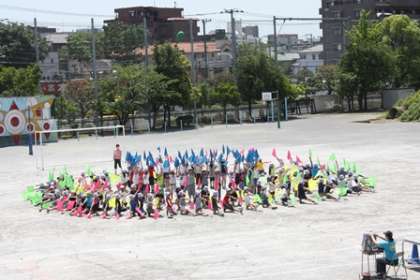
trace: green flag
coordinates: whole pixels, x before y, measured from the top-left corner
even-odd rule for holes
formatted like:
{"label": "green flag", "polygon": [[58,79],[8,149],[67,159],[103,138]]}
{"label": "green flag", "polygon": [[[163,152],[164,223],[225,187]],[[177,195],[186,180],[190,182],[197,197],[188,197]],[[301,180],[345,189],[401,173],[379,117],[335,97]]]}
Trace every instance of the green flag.
{"label": "green flag", "polygon": [[31,196],[31,203],[35,206],[39,205],[42,201],[42,196],[43,196],[41,192],[34,192]]}
{"label": "green flag", "polygon": [[353,163],[352,168],[351,167],[352,172],[356,175],[360,175],[360,171],[359,167],[355,164],[357,163]]}
{"label": "green flag", "polygon": [[34,190],[34,186],[28,186],[26,190],[23,192],[23,196],[24,200],[29,200],[31,199],[31,195],[35,192]]}
{"label": "green flag", "polygon": [[320,194],[319,196],[319,192],[315,192],[314,194],[314,198],[315,202],[319,204],[322,200]]}
{"label": "green flag", "polygon": [[328,168],[331,173],[337,174],[337,166],[335,162],[331,163],[329,163]]}
{"label": "green flag", "polygon": [[377,182],[376,178],[372,177],[370,177],[369,179],[368,177],[367,184],[370,187],[368,188],[374,189],[376,188]]}
{"label": "green flag", "polygon": [[348,189],[346,184],[343,182],[341,182],[337,187],[337,194],[340,198],[341,197],[347,196]]}
{"label": "green flag", "polygon": [[85,175],[89,177],[92,176],[93,176],[93,172],[90,166],[87,166],[85,171]]}
{"label": "green flag", "polygon": [[48,181],[50,182],[54,181],[55,177],[54,179],[54,169],[52,170],[50,170],[48,174]]}
{"label": "green flag", "polygon": [[262,200],[260,196],[261,195],[255,194],[253,197],[253,203],[256,204],[262,204]]}
{"label": "green flag", "polygon": [[336,161],[337,159],[336,155],[334,153],[330,155],[329,160],[330,161]]}
{"label": "green flag", "polygon": [[289,201],[288,202],[289,206],[296,207],[297,203],[296,196],[295,198],[294,192],[291,192],[289,197]]}

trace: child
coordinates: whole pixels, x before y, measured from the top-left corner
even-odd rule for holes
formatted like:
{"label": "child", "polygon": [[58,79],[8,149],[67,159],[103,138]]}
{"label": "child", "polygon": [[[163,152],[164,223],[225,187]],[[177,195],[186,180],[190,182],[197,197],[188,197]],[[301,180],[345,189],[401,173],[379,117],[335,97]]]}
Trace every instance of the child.
{"label": "child", "polygon": [[173,200],[173,196],[171,192],[167,192],[166,197],[166,203],[167,217],[170,218],[174,218],[172,217],[176,215],[176,213],[174,209]]}
{"label": "child", "polygon": [[146,206],[146,210],[148,217],[152,217],[153,213],[154,213],[153,206],[153,195],[150,193],[147,194]]}
{"label": "child", "polygon": [[118,166],[122,171],[121,161],[122,155],[122,151],[120,149],[120,145],[118,144],[116,144],[116,149],[115,149],[113,154],[114,166],[115,174],[117,174],[117,170]]}
{"label": "child", "polygon": [[201,192],[199,191],[197,191],[194,198],[195,208],[195,214],[197,215],[201,215],[203,214],[202,209],[203,209],[202,204]]}
{"label": "child", "polygon": [[254,204],[253,200],[254,200],[252,192],[250,190],[246,190],[245,201],[245,209],[248,210],[257,211],[258,205],[256,204]]}
{"label": "child", "polygon": [[213,192],[211,199],[212,206],[213,210],[213,214],[216,215],[224,216],[224,214],[219,212],[220,208],[218,202],[218,192],[214,191],[216,192]]}
{"label": "child", "polygon": [[186,208],[187,204],[184,192],[182,191],[180,191],[179,194],[179,206],[180,214],[183,215],[189,215],[190,213],[190,211]]}

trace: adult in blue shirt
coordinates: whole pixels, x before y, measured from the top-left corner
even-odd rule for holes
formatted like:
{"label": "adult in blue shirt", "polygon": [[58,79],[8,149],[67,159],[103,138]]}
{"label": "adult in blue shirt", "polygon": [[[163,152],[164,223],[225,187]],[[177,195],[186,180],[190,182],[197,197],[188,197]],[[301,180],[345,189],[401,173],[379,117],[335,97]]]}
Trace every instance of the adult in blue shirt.
{"label": "adult in blue shirt", "polygon": [[386,272],[386,265],[394,265],[392,266],[398,265],[398,257],[396,251],[396,244],[393,238],[393,234],[391,231],[387,231],[384,233],[385,237],[380,236],[376,234],[373,235],[373,239],[377,247],[384,250],[384,258],[378,258],[376,261],[376,270],[379,277],[383,277]]}

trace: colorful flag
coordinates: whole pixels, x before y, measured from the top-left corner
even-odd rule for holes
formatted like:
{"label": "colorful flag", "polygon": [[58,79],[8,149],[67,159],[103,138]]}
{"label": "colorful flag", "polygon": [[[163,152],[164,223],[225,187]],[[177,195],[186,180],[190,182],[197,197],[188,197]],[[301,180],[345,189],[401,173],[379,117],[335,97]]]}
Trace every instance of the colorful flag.
{"label": "colorful flag", "polygon": [[274,158],[278,158],[277,157],[276,149],[274,147],[272,151],[272,155]]}
{"label": "colorful flag", "polygon": [[290,161],[292,161],[292,155],[290,149],[287,154],[287,159]]}

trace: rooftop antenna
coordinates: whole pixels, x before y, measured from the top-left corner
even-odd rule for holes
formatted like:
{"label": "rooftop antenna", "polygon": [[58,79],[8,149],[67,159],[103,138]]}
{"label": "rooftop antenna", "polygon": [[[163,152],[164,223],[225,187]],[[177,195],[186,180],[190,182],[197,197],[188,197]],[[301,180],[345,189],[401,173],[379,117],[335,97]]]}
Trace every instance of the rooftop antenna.
{"label": "rooftop antenna", "polygon": [[174,8],[177,8],[177,3],[178,2],[174,1]]}

